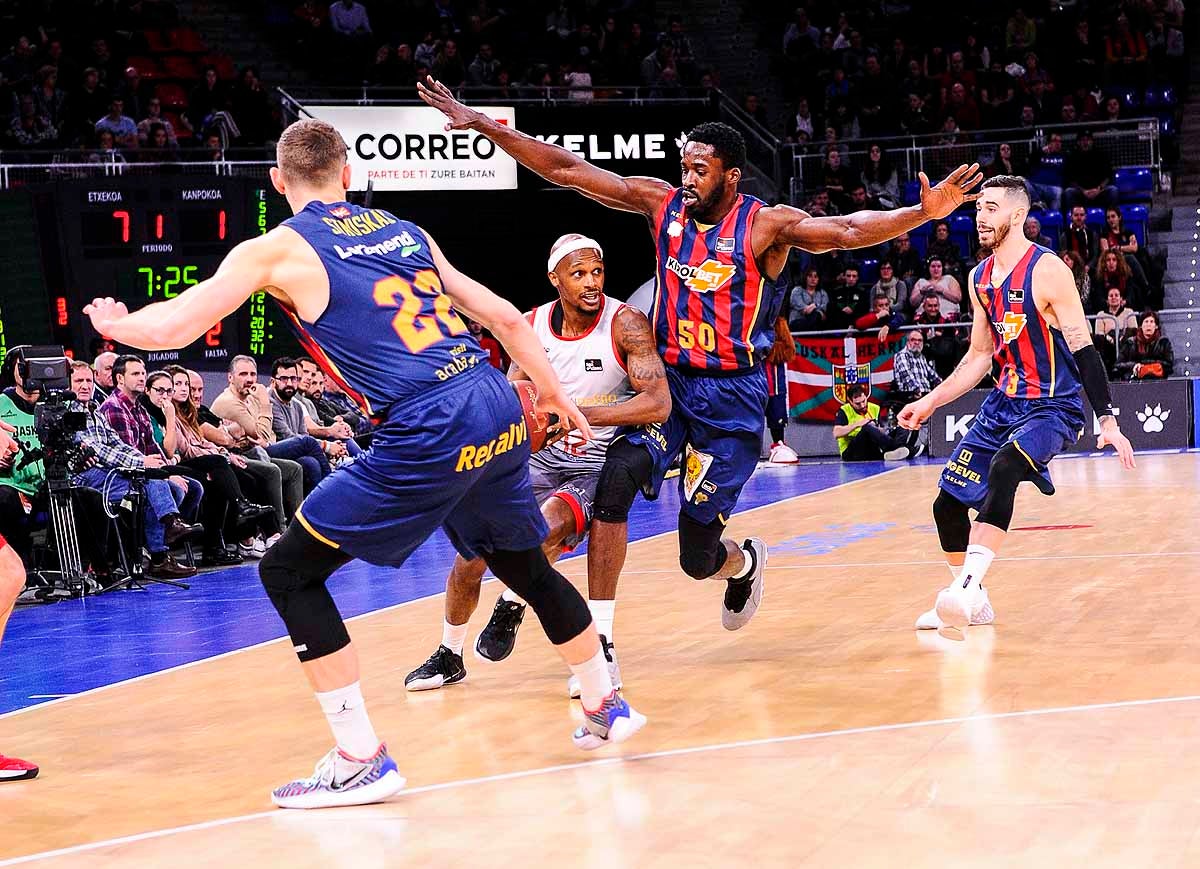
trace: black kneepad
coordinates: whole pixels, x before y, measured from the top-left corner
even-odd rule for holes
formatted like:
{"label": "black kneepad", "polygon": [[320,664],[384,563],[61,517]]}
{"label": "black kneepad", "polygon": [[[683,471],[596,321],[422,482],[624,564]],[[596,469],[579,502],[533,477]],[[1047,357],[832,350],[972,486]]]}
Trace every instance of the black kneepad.
{"label": "black kneepad", "polygon": [[497,550],[484,556],[488,565],[499,579],[513,591],[524,598],[537,615],[548,638],[555,645],[560,645],[573,639],[583,632],[593,620],[581,593],[551,566],[540,548],[520,551]]}
{"label": "black kneepad", "polygon": [[948,553],[961,553],[966,551],[969,541],[971,524],[967,506],[944,490],[940,490],[933,506],[933,513],[942,551]]}
{"label": "black kneepad", "polygon": [[716,573],[729,557],[721,540],[725,525],[716,519],[706,524],[702,524],[681,512],[679,518],[679,565],[685,573],[696,580],[704,580]]}
{"label": "black kneepad", "polygon": [[1017,488],[1022,481],[1029,478],[1033,470],[1031,463],[1014,444],[1009,443],[997,451],[990,464],[988,475],[988,493],[978,513],[977,521],[994,526],[1007,532],[1011,520]]}
{"label": "black kneepad", "polygon": [[345,554],[317,540],[297,522],[293,524],[259,562],[260,578],[268,596],[284,623],[300,661],[309,661],[334,653],[350,643],[349,635],[325,583],[333,571],[350,560]]}
{"label": "black kneepad", "polygon": [[604,522],[621,523],[627,521],[628,515],[637,493],[649,483],[654,464],[647,449],[630,443],[624,438],[618,438],[609,446],[597,486],[594,502],[594,517]]}

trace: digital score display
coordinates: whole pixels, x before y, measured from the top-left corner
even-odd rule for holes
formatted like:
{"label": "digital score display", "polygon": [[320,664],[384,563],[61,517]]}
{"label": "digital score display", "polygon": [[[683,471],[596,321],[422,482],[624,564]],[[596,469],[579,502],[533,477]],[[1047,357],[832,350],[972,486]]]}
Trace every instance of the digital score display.
{"label": "digital score display", "polygon": [[[260,181],[246,178],[169,176],[59,181],[55,209],[63,254],[64,296],[70,301],[68,323],[59,316],[56,331],[64,342],[85,348],[95,335],[80,310],[94,296],[112,295],[133,309],[172,298],[214,274],[225,255],[239,242],[264,233],[286,215],[272,199],[282,199]],[[276,312],[263,293],[256,293],[241,309],[218,323],[212,324],[203,337],[184,350],[148,353],[150,363],[218,361],[245,352],[263,358],[290,350],[294,345],[290,340],[277,349],[274,345]],[[268,215],[270,205],[276,206],[273,223]]]}

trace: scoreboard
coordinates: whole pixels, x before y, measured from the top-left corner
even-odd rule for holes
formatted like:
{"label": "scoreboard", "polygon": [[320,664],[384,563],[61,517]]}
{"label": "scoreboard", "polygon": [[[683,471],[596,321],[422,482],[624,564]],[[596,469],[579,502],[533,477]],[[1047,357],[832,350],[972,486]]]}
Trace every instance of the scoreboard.
{"label": "scoreboard", "polygon": [[[265,233],[290,214],[285,201],[261,180],[222,176],[153,175],[60,180],[49,191],[51,207],[37,209],[54,339],[83,353],[95,334],[81,308],[95,296],[110,296],[125,302],[131,310],[172,298],[213,274],[226,254],[239,242]],[[238,310],[218,323],[208,324],[204,336],[185,349],[147,353],[151,364],[178,361],[222,368],[229,357],[244,352],[263,359],[295,351],[296,346],[275,303],[260,291]]]}

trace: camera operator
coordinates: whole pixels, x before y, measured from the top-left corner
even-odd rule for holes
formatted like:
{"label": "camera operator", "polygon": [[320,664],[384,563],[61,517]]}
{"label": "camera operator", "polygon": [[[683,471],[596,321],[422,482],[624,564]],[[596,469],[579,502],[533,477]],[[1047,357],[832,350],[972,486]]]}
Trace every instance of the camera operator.
{"label": "camera operator", "polygon": [[[148,418],[145,413],[130,396],[144,389],[145,366],[138,357],[119,357],[114,367],[117,389],[98,409],[92,401],[94,383],[90,372],[83,363],[72,367],[72,384],[87,413],[88,420],[83,438],[96,454],[98,464],[80,476],[85,480],[105,482],[112,470],[139,471],[168,469],[168,461],[154,443]],[[195,575],[195,568],[181,565],[170,555],[169,547],[180,539],[204,531],[202,526],[188,523],[184,518],[186,486],[168,479],[146,478],[145,483],[145,542],[151,556],[149,575],[156,578],[177,579]],[[127,475],[117,473],[113,478],[107,493],[114,499],[120,500],[131,486]],[[121,418],[126,437],[111,423],[114,417]],[[150,440],[146,450],[138,447],[147,445],[144,438],[138,443],[131,442],[142,433]]]}
{"label": "camera operator", "polygon": [[[24,345],[10,349],[4,361],[2,380],[13,384],[0,393],[0,420],[14,427],[18,452],[0,454],[0,533],[23,561],[29,561],[32,554],[31,531],[48,524],[48,495],[45,466],[42,457],[44,450],[35,424],[37,404],[42,397],[40,390],[32,387],[19,369],[29,347]],[[91,488],[76,488],[70,492],[84,567],[89,563],[99,582],[104,586],[111,582],[111,571],[104,544],[107,526],[100,493]]]}

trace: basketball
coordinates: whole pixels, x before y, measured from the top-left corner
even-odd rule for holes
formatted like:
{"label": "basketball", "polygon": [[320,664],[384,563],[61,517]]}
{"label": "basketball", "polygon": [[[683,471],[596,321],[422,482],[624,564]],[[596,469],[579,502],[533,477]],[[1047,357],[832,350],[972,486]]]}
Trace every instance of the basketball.
{"label": "basketball", "polygon": [[520,400],[530,437],[530,444],[531,452],[538,452],[546,446],[551,433],[550,429],[555,420],[550,420],[550,415],[537,411],[538,388],[532,381],[526,380],[510,382]]}

